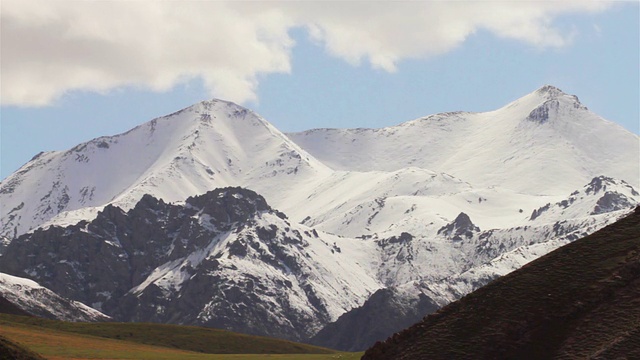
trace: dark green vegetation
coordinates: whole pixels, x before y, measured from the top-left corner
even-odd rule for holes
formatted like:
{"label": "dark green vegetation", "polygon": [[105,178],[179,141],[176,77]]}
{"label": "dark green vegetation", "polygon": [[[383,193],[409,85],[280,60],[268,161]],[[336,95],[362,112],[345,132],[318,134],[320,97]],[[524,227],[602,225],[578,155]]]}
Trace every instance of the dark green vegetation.
{"label": "dark green vegetation", "polygon": [[200,327],[157,324],[141,323],[73,323],[30,317],[7,315],[0,315],[0,327],[27,327],[53,330],[58,332],[73,333],[104,338],[123,340],[136,343],[211,354],[326,354],[335,353],[334,350],[277,339],[240,334],[227,331]]}
{"label": "dark green vegetation", "polygon": [[568,359],[640,359],[640,207],[633,214],[588,236],[563,247],[480,289],[449,305],[415,325],[368,349],[363,359]]}

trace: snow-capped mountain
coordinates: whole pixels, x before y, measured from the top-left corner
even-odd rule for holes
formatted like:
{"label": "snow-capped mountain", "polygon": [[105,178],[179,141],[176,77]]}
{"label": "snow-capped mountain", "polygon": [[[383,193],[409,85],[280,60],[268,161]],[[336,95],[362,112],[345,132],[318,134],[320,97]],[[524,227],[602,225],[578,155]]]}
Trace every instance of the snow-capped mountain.
{"label": "snow-capped mountain", "polygon": [[7,247],[0,268],[7,272],[31,277],[62,295],[88,303],[122,321],[149,321],[212,326],[255,334],[277,336],[297,340],[311,336],[323,326],[348,310],[362,303],[370,293],[381,287],[370,266],[370,259],[375,257],[375,244],[323,233],[289,221],[285,214],[272,209],[261,196],[252,191],[240,188],[224,188],[186,199],[185,205],[171,205],[146,194],[129,212],[109,204],[93,221],[65,227],[52,227],[21,236]]}
{"label": "snow-capped mountain", "polygon": [[540,223],[547,224],[540,228],[532,227],[537,230],[535,235],[526,236],[528,239],[545,237],[547,241],[525,243],[492,258],[492,260],[473,267],[446,281],[454,299],[472,291],[494,279],[507,274],[521,267],[527,263],[561,246],[585,236],[615,221],[626,214],[640,202],[640,194],[626,182],[602,176],[595,178],[581,189],[574,191],[564,199],[554,204],[547,204],[533,211],[529,219],[530,224]]}
{"label": "snow-capped mountain", "polygon": [[[149,122],[120,135],[95,139],[63,152],[41,153],[0,184],[0,270],[34,279],[64,296],[87,303],[119,319],[199,324],[305,340],[344,314],[351,325],[356,323],[362,304],[405,304],[434,304],[443,305],[553,249],[588,234],[618,219],[639,203],[639,137],[592,113],[574,97],[548,85],[498,110],[485,113],[450,113],[434,115],[382,129],[323,129],[284,135],[255,113],[234,104],[213,99]],[[219,189],[238,185],[245,189]]]}
{"label": "snow-capped mountain", "polygon": [[586,183],[596,176],[605,175],[624,180],[636,187],[640,184],[638,137],[614,123],[605,120],[588,110],[575,96],[566,94],[554,87],[548,85],[497,110],[483,113],[456,112],[433,115],[382,129],[317,129],[287,135],[293,140],[318,159],[333,169],[349,171],[394,170],[416,167],[447,173],[464,180],[476,187],[498,186],[520,192],[535,194],[561,195]]}
{"label": "snow-capped mountain", "polygon": [[[628,205],[640,203],[640,195],[625,182],[605,177],[596,177],[590,183],[553,205],[549,204],[533,211],[525,225],[499,229],[480,229],[468,215],[462,212],[449,223],[432,232],[415,236],[405,232],[401,236],[388,239],[380,239],[374,236],[369,238],[379,245],[381,260],[378,277],[386,285],[385,292],[378,291],[361,306],[348,311],[336,321],[329,324],[309,341],[315,344],[345,350],[360,351],[400,330],[403,324],[418,322],[427,314],[438,309],[428,305],[434,303],[443,306],[487,284],[491,281],[515,270],[543,255],[616,221],[630,212],[633,207]],[[370,321],[393,317],[396,321],[383,320],[376,326],[372,326]],[[424,312],[414,312],[415,308],[422,308]]]}
{"label": "snow-capped mountain", "polygon": [[[498,110],[486,113],[452,113],[435,115],[383,129],[320,130],[284,135],[255,113],[231,103],[216,100],[203,102],[167,116],[153,120],[123,134],[95,139],[63,152],[41,153],[0,183],[0,234],[10,239],[44,224],[68,224],[94,217],[98,210],[110,203],[129,210],[145,193],[169,201],[179,201],[217,187],[243,186],[259,192],[274,206],[298,221],[343,235],[356,236],[383,230],[400,223],[423,223],[421,208],[435,208],[431,203],[421,206],[419,198],[442,198],[437,216],[455,217],[460,209],[453,205],[448,212],[446,203],[470,201],[470,197],[482,198],[487,193],[529,211],[584,185],[596,176],[604,175],[623,180],[637,188],[639,180],[638,137],[588,111],[576,98],[550,86],[546,86]],[[410,216],[385,221],[385,216],[376,216],[369,225],[368,219],[373,213],[366,209],[378,207],[376,200],[391,197],[400,207],[417,205]],[[505,214],[490,213],[488,227],[498,226]],[[349,212],[350,226],[341,217]],[[446,200],[442,195],[454,195]],[[419,200],[407,200],[407,195]],[[367,218],[357,218],[356,212]]]}
{"label": "snow-capped mountain", "polygon": [[200,103],[165,117],[155,119],[120,135],[98,138],[79,145],[67,151],[41,153],[0,183],[0,197],[2,205],[2,236],[14,237],[37,227],[57,216],[62,223],[72,224],[82,219],[93,217],[99,209],[108,204],[114,204],[128,210],[146,193],[168,201],[180,201],[186,198],[218,187],[242,185],[251,187],[263,194],[277,198],[281,190],[316,177],[321,177],[330,170],[305,152],[262,118],[250,111],[228,102],[214,100]]}
{"label": "snow-capped mountain", "polygon": [[111,319],[102,313],[77,301],[61,297],[52,291],[29,279],[13,276],[0,272],[0,295],[16,306],[30,314],[43,317],[67,321],[106,321]]}

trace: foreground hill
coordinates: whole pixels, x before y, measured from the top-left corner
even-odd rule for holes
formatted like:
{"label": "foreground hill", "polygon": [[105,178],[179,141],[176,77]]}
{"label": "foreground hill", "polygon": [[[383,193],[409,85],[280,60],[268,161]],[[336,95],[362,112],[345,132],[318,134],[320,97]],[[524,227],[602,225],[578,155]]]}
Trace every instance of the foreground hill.
{"label": "foreground hill", "polygon": [[36,354],[1,336],[0,337],[0,360],[39,360],[44,359]]}
{"label": "foreground hill", "polygon": [[362,359],[465,359],[490,358],[513,359],[586,358],[605,359],[640,358],[640,207],[631,215],[584,238],[567,245],[480,289],[449,305],[415,325],[368,349]]}

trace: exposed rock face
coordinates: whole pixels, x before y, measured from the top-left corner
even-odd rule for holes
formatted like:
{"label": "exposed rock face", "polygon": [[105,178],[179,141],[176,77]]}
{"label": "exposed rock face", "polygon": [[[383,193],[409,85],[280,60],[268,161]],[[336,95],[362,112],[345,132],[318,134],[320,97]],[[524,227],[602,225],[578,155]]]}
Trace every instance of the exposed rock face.
{"label": "exposed rock face", "polygon": [[595,215],[625,209],[634,206],[634,203],[630,201],[627,197],[622,194],[615,192],[606,192],[597,202],[591,215]]}
{"label": "exposed rock face", "polygon": [[442,234],[444,236],[452,238],[454,240],[460,241],[464,238],[470,238],[476,233],[480,231],[479,227],[473,224],[471,220],[468,215],[463,212],[461,212],[456,218],[453,222],[445,226],[438,230],[438,234]]}
{"label": "exposed rock face", "polygon": [[546,218],[548,213],[563,213],[570,214],[575,206],[576,203],[587,202],[591,208],[589,215],[595,215],[633,208],[637,202],[636,198],[640,195],[633,187],[624,181],[604,176],[596,176],[580,190],[575,191],[567,198],[554,204],[549,203],[537,209],[533,210],[529,220],[533,221],[539,218]]}
{"label": "exposed rock face", "polygon": [[[442,306],[552,250],[612,222],[640,200],[638,193],[628,185],[638,186],[638,136],[609,123],[584,108],[576,98],[548,85],[537,91],[489,113],[458,112],[437,114],[381,129],[321,129],[285,135],[255,113],[234,104],[216,100],[206,101],[141,125],[125,133],[86,142],[66,151],[42,153],[0,183],[0,256],[0,269],[40,281],[66,296],[102,309],[120,320],[156,321],[218,326],[251,333],[306,339],[347,311],[358,307],[379,288],[399,289],[416,282],[427,297]],[[271,209],[259,195],[240,189],[222,189],[186,199],[219,186],[250,186],[292,218]],[[418,294],[394,291],[392,298],[407,303],[420,301]],[[59,226],[18,237],[40,227],[46,228],[53,223]],[[372,304],[386,299],[378,294]]]}
{"label": "exposed rock face", "polygon": [[6,299],[4,296],[0,295],[0,313],[5,314],[17,315],[24,316],[30,316],[32,315],[22,309],[12,302]]}
{"label": "exposed rock face", "polygon": [[535,123],[543,124],[547,122],[551,116],[558,111],[559,106],[559,102],[556,100],[549,100],[533,110],[531,112],[527,118],[528,121],[537,122]]}
{"label": "exposed rock face", "polygon": [[[541,124],[547,123],[552,119],[558,117],[558,114],[571,108],[575,109],[588,110],[585,106],[581,104],[576,95],[569,95],[563,92],[559,89],[550,85],[545,85],[536,91],[542,98],[547,99],[542,104],[531,111],[526,120]],[[564,104],[559,100],[564,97]]]}
{"label": "exposed rock face", "polygon": [[167,204],[147,194],[127,213],[115,206],[108,206],[91,222],[84,222],[64,228],[54,227],[21,236],[7,247],[0,267],[3,271],[32,278],[62,295],[91,305],[121,321],[148,321],[211,326],[254,334],[274,336],[297,340],[309,336],[343,312],[360,304],[379,284],[364,272],[351,274],[343,269],[354,257],[352,253],[336,252],[344,241],[334,235],[330,241],[301,225],[289,223],[285,215],[270,208],[262,197],[250,190],[239,188],[224,188],[186,199],[184,205]]}
{"label": "exposed rock face", "polygon": [[39,229],[32,234],[21,237],[7,248],[1,268],[10,273],[22,273],[38,279],[43,285],[53,289],[61,295],[92,305],[111,313],[118,305],[118,299],[134,286],[140,283],[159,265],[182,257],[209,244],[212,236],[230,230],[232,226],[245,221],[258,212],[270,210],[263,198],[248,190],[238,188],[231,190],[217,190],[207,194],[187,199],[185,206],[167,204],[146,194],[133,209],[127,213],[115,206],[106,206],[93,222],[82,222],[76,225],[64,228],[54,226],[45,230]]}
{"label": "exposed rock face", "polygon": [[[310,269],[301,261],[299,251],[304,252],[309,243],[300,233],[286,234],[276,226],[264,227],[250,221],[233,230],[235,240],[227,242],[221,251],[198,262],[199,252],[189,255],[187,261],[180,261],[166,265],[167,272],[163,273],[167,282],[176,277],[189,280],[180,280],[162,287],[162,280],[147,285],[142,284],[124,295],[116,312],[116,317],[136,321],[147,321],[192,324],[229,329],[245,333],[274,336],[282,338],[299,339],[301,334],[309,334],[319,325],[331,320],[324,300],[320,299],[316,288],[308,280]],[[293,274],[301,280],[296,284],[285,278],[273,278],[249,271],[240,264],[258,259],[257,267],[267,272],[274,270]],[[289,293],[300,291],[310,311],[306,313],[299,310]]]}
{"label": "exposed rock face", "polygon": [[536,260],[524,267],[450,304],[416,324],[367,350],[363,356],[365,360],[426,359],[562,359],[568,358],[591,359],[637,358],[640,354],[638,334],[640,276],[640,207],[635,212],[615,223]]}
{"label": "exposed rock face", "polygon": [[337,320],[329,324],[308,341],[312,344],[347,351],[362,351],[375,343],[386,339],[389,335],[401,330],[419,321],[425,316],[439,309],[438,305],[430,298],[421,292],[410,294],[394,288],[385,288],[377,291],[360,307],[354,309],[344,314]]}

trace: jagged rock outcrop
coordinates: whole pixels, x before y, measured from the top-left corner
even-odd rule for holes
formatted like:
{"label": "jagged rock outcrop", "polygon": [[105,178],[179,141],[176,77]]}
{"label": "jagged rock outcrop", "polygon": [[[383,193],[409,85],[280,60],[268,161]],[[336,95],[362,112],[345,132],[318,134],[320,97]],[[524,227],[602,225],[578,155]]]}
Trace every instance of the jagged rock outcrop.
{"label": "jagged rock outcrop", "polygon": [[[10,273],[27,275],[64,296],[94,305],[109,313],[117,307],[117,300],[134,286],[140,283],[159,265],[182,257],[208,244],[213,234],[229,231],[235,224],[245,221],[260,211],[270,210],[265,201],[252,192],[239,188],[233,190],[235,197],[224,190],[214,191],[205,196],[198,196],[187,199],[185,206],[167,204],[146,194],[134,208],[127,212],[110,204],[100,212],[95,220],[63,228],[55,226],[37,230],[33,233],[19,238],[6,249],[1,268]],[[205,217],[195,217],[199,213]]]}
{"label": "jagged rock outcrop", "polygon": [[450,238],[457,241],[463,240],[463,238],[470,238],[476,233],[480,231],[480,228],[473,224],[471,220],[468,215],[463,212],[461,212],[452,223],[448,224],[443,227],[439,229],[437,233]]}
{"label": "jagged rock outcrop", "polygon": [[168,204],[147,194],[128,212],[114,206],[108,206],[92,221],[66,227],[52,227],[21,236],[9,244],[0,264],[2,271],[34,279],[62,295],[91,305],[121,321],[147,321],[199,325],[224,328],[247,333],[274,336],[296,340],[308,337],[342,313],[362,303],[369,294],[380,286],[366,267],[351,268],[350,262],[367,255],[346,251],[334,251],[355,240],[324,234],[300,225],[290,223],[285,214],[272,209],[261,196],[250,190],[239,188],[222,188],[187,199],[183,205]]}
{"label": "jagged rock outcrop", "polygon": [[[234,104],[214,99],[145,123],[121,135],[97,138],[65,151],[41,153],[0,184],[0,268],[43,282],[60,293],[103,310],[121,320],[173,322],[225,327],[240,331],[306,339],[344,313],[360,306],[379,288],[400,288],[415,281],[437,305],[444,305],[554,249],[613,222],[640,200],[632,186],[638,186],[638,137],[583,108],[577,98],[549,85],[498,109],[483,113],[455,112],[432,115],[383,129],[322,129],[296,134],[283,134],[257,114]],[[208,190],[228,186],[249,186],[288,216],[268,207],[258,195],[238,189]],[[418,301],[410,292],[403,301]]]}

